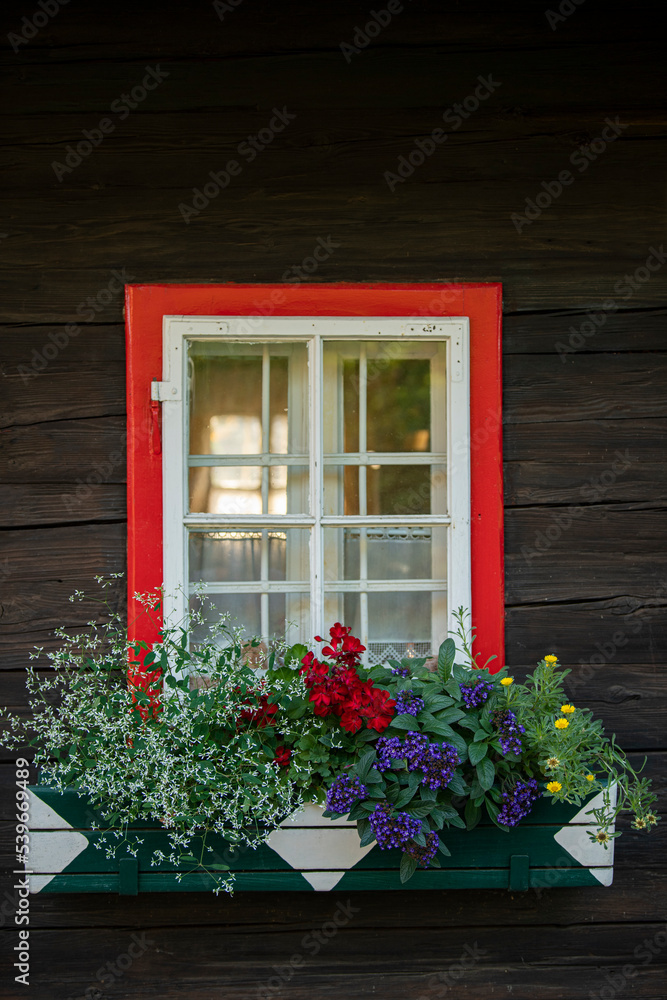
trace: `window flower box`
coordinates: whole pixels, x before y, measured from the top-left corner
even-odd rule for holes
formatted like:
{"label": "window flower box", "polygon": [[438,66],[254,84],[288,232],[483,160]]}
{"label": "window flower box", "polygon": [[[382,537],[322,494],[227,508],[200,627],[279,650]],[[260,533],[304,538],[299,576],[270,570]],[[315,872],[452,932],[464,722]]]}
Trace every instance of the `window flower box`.
{"label": "window flower box", "polygon": [[[275,829],[267,844],[255,849],[234,849],[218,836],[209,840],[219,858],[235,873],[235,891],[328,891],[332,890],[492,888],[516,891],[561,887],[612,885],[614,842],[606,850],[587,836],[591,821],[586,811],[601,805],[602,793],[596,794],[580,807],[540,800],[521,825],[504,834],[487,820],[471,831],[449,830],[446,839],[452,855],[441,859],[441,869],[418,869],[409,881],[402,885],[399,876],[401,850],[381,850],[375,845],[361,848],[355,823],[345,819],[331,820],[322,816],[322,808],[312,803]],[[142,892],[210,891],[214,880],[204,873],[188,873],[189,864],[151,866],[151,853],[161,846],[167,854],[167,833],[157,824],[134,825],[128,832],[128,844],[138,849],[136,858],[127,853],[119,858],[108,858],[94,846],[100,835],[92,826],[104,827],[104,820],[90,809],[86,801],[72,792],[61,793],[35,785],[30,790],[30,889],[32,893],[71,893],[100,892],[132,895]]]}

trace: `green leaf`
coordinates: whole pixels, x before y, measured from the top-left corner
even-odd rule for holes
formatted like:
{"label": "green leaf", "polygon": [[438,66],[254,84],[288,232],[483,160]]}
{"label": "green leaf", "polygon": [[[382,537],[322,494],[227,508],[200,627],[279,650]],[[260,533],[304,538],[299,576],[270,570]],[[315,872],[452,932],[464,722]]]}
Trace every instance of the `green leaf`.
{"label": "green leaf", "polygon": [[365,818],[367,815],[367,810],[363,809],[361,803],[357,802],[352,807],[349,812],[348,817],[351,820],[356,820]]}
{"label": "green leaf", "polygon": [[360,846],[363,847],[367,846],[375,840],[375,836],[368,820],[366,819],[359,819],[357,822],[358,831],[360,836]]}
{"label": "green leaf", "polygon": [[376,768],[372,768],[363,780],[366,785],[372,785],[382,783],[384,779],[382,775]]}
{"label": "green leaf", "polygon": [[492,786],[495,779],[495,769],[493,764],[487,757],[477,764],[476,769],[477,777],[481,788],[486,791]]}
{"label": "green leaf", "polygon": [[429,815],[432,810],[432,804],[428,803],[420,803],[408,808],[407,811],[412,817],[422,819]]}
{"label": "green leaf", "polygon": [[461,796],[465,796],[469,790],[460,774],[455,774],[450,781],[448,787],[453,794]]}
{"label": "green leaf", "polygon": [[302,644],[296,644],[290,648],[285,655],[284,662],[287,666],[292,663],[299,663],[308,652],[308,648]]}
{"label": "green leaf", "polygon": [[453,699],[444,695],[434,694],[425,694],[424,697],[426,707],[429,711],[434,712],[450,707],[453,703]]}
{"label": "green leaf", "polygon": [[478,743],[473,742],[468,747],[468,753],[470,761],[473,765],[477,765],[487,754],[488,750],[488,746],[486,743],[476,742]]}
{"label": "green leaf", "polygon": [[403,713],[393,718],[390,725],[393,728],[415,731],[419,731],[419,724],[414,716],[407,713]]}
{"label": "green leaf", "polygon": [[481,808],[473,803],[472,799],[469,799],[466,805],[464,813],[466,821],[466,827],[468,831],[474,829],[478,824],[481,818],[482,811]]}
{"label": "green leaf", "polygon": [[466,713],[462,710],[457,708],[451,708],[438,713],[437,718],[440,723],[445,723],[457,722],[466,717]]}
{"label": "green leaf", "polygon": [[485,739],[489,733],[482,729],[478,729],[475,733],[473,738],[473,742],[478,742]]}
{"label": "green leaf", "polygon": [[394,804],[399,809],[403,807],[409,803],[415,795],[416,791],[416,788],[403,788]]}
{"label": "green leaf", "polygon": [[363,782],[366,778],[374,764],[376,759],[376,754],[375,750],[371,750],[364,753],[364,754],[356,765],[353,770]]}
{"label": "green leaf", "polygon": [[437,666],[439,675],[443,684],[446,684],[450,677],[456,653],[456,646],[453,638],[449,637],[439,647]]}
{"label": "green leaf", "polygon": [[418,772],[411,772],[408,776],[408,785],[412,790],[416,790],[420,783],[422,778],[421,774]]}
{"label": "green leaf", "polygon": [[417,867],[417,859],[404,852],[401,858],[400,869],[400,880],[402,884],[408,881],[414,873]]}
{"label": "green leaf", "polygon": [[230,870],[229,866],[222,864],[215,863],[215,864],[211,863],[206,865],[207,868],[218,871],[228,871]]}
{"label": "green leaf", "polygon": [[439,837],[438,844],[438,849],[440,853],[447,857],[451,857],[451,853],[443,841]]}
{"label": "green leaf", "polygon": [[439,721],[428,727],[428,733],[431,734],[440,735],[452,739],[456,736],[455,731],[447,724]]}

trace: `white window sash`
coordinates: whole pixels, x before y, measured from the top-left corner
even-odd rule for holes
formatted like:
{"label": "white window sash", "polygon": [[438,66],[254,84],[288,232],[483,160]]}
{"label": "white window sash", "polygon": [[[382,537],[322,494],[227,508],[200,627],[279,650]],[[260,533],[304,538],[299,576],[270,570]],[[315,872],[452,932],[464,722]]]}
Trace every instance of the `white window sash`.
{"label": "white window sash", "polygon": [[[323,527],[440,526],[447,528],[447,559],[446,592],[433,592],[432,622],[436,623],[446,605],[447,626],[432,635],[433,653],[454,626],[453,613],[458,606],[470,607],[471,577],[470,534],[469,321],[465,316],[427,321],[393,317],[199,317],[165,316],[163,324],[163,422],[163,561],[165,622],[176,624],[186,620],[188,601],[188,536],[190,529],[310,527],[310,635],[319,634],[332,623],[323,619],[325,595],[334,589],[340,593],[357,588],[364,608],[365,594],[374,591],[422,590],[443,584],[436,566],[441,558],[433,544],[433,581],[382,581],[359,588],[359,581],[347,581],[334,587],[323,580]],[[187,340],[224,340],[257,344],[280,341],[308,343],[310,448],[307,458],[310,479],[309,514],[297,515],[248,515],[188,514],[187,370]],[[422,343],[444,340],[447,346],[444,403],[442,393],[431,391],[432,452],[408,454],[372,453],[373,464],[443,464],[446,468],[447,514],[408,516],[338,516],[322,514],[322,463],[364,466],[366,437],[360,437],[359,453],[324,453],[322,418],[323,342],[348,339],[384,345],[393,341]],[[259,465],[268,459],[268,420],[263,421],[262,456],[196,456],[191,465]],[[270,464],[299,465],[298,455],[272,456]],[[233,585],[240,594],[258,585]],[[282,582],[281,592],[298,591]],[[261,480],[268,480],[268,468],[264,467]],[[360,417],[360,432],[364,432],[364,415]],[[269,353],[264,349],[264,366]]]}

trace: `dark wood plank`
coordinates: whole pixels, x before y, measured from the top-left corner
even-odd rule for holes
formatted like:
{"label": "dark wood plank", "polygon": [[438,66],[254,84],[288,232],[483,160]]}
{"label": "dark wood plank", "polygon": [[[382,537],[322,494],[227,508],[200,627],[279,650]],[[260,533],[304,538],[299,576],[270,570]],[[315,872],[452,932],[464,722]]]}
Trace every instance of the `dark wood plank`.
{"label": "dark wood plank", "polygon": [[642,505],[619,504],[574,508],[519,508],[506,511],[505,522],[506,568],[506,599],[508,604],[536,604],[549,601],[571,602],[581,600],[638,596],[648,598],[664,595],[664,582],[667,577],[666,521],[663,509],[641,509]]}
{"label": "dark wood plank", "polygon": [[667,579],[655,596],[645,598],[630,596],[606,600],[551,604],[526,604],[506,608],[506,656],[510,664],[533,664],[549,651],[557,652],[563,663],[582,674],[583,665],[592,666],[595,675],[619,664],[621,677],[631,663],[662,662],[662,651],[667,643]]}
{"label": "dark wood plank", "polygon": [[[474,928],[505,926],[519,928],[519,936],[529,935],[531,926],[550,928],[572,924],[589,925],[610,920],[625,924],[631,934],[646,920],[664,920],[662,901],[667,891],[666,869],[618,869],[612,888],[542,890],[520,893],[478,891],[456,892],[418,892],[396,898],[385,893],[356,892],[352,901],[360,904],[360,913],[355,915],[355,925],[366,934],[375,930],[383,934],[385,928],[413,926],[443,929],[458,926]],[[350,896],[336,893],[242,894],[215,897],[212,893],[191,893],[180,900],[178,906],[166,906],[163,897],[139,895],[129,908],[126,900],[112,894],[82,897],[68,896],[63,907],[63,897],[40,895],[31,899],[31,926],[35,928],[150,928],[156,926],[199,927],[232,926],[243,928],[257,939],[274,932],[276,928],[299,930],[304,933],[328,919],[336,905]]]}
{"label": "dark wood plank", "polygon": [[[339,38],[331,38],[331,51],[207,59],[161,60],[170,77],[147,97],[146,106],[154,112],[195,108],[262,107],[270,109],[277,101],[299,107],[328,108],[334,103],[339,107],[446,107],[470,93],[479,74],[493,73],[502,85],[493,103],[505,107],[521,106],[529,94],[532,107],[551,107],[556,103],[562,110],[603,107],[619,112],[628,107],[661,108],[660,85],[664,78],[664,65],[657,37],[629,47],[623,38],[610,44],[551,45],[547,26],[544,45],[520,52],[497,49],[489,54],[487,43],[480,51],[444,51],[437,47],[368,46],[362,57],[346,62],[339,48]],[[19,80],[14,65],[6,63],[2,73],[5,114],[84,110],[104,114],[114,99],[141,81],[146,72],[145,60],[123,59],[105,63],[103,74],[95,62],[76,60],[46,65],[25,63]],[[573,61],[578,71],[572,74]]]}
{"label": "dark wood plank", "polygon": [[564,412],[562,422],[545,421],[538,424],[510,422],[506,413],[504,425],[503,453],[506,462],[534,462],[543,465],[551,462],[562,466],[570,457],[574,445],[578,462],[610,466],[617,458],[617,451],[624,453],[629,450],[638,463],[660,465],[664,462],[664,442],[667,431],[667,422],[664,418],[614,419],[597,418],[576,420]]}
{"label": "dark wood plank", "polygon": [[36,375],[21,374],[20,370],[4,379],[5,390],[0,408],[0,427],[11,427],[22,424],[32,424],[44,421],[57,421],[74,418],[95,417],[125,414],[125,367],[119,363],[101,366],[90,363],[73,368],[70,364],[54,361]]}
{"label": "dark wood plank", "polygon": [[[543,191],[540,181],[554,179],[562,169],[569,169],[583,191],[594,185],[610,193],[642,176],[641,190],[632,189],[632,204],[643,205],[658,197],[664,171],[662,145],[666,129],[663,112],[625,111],[619,123],[625,127],[600,159],[582,171],[581,147],[597,139],[608,126],[609,109],[588,109],[567,113],[514,113],[507,109],[487,109],[486,103],[456,130],[453,114],[444,120],[442,107],[368,109],[332,108],[326,114],[300,105],[294,118],[263,153],[248,163],[249,153],[240,144],[266,126],[271,114],[265,109],[153,113],[147,99],[144,111],[124,120],[110,114],[113,131],[77,165],[71,151],[97,123],[89,113],[40,115],[7,120],[4,151],[0,151],[0,167],[8,187],[19,192],[91,190],[142,188],[147,165],[151,172],[151,188],[177,192],[207,182],[210,170],[219,170],[234,157],[244,169],[233,181],[234,191],[253,189],[261,184],[276,189],[320,191],[325,176],[330,185],[385,186],[384,171],[396,171],[399,157],[409,155],[417,139],[422,140],[440,126],[448,137],[410,178],[411,184],[462,183],[466,185],[491,181],[497,185],[500,204],[514,191],[515,211],[525,210],[525,199]],[[558,214],[568,214],[576,196],[572,185],[558,198]],[[643,214],[638,221],[642,230],[649,220]],[[510,235],[516,236],[514,225],[506,218]],[[541,228],[529,225],[522,232]],[[397,182],[400,193],[407,185]],[[641,162],[636,152],[641,143]]]}
{"label": "dark wood plank", "polygon": [[[504,481],[505,501],[508,506],[531,506],[543,503],[556,505],[571,504],[575,505],[641,501],[648,502],[667,501],[667,463],[654,464],[643,462],[629,449],[623,450],[616,448],[613,460],[605,463],[582,460],[576,454],[561,464],[555,462],[512,462],[504,464]],[[574,458],[580,459],[576,465]]]}
{"label": "dark wood plank", "polygon": [[0,475],[4,483],[20,485],[29,484],[53,488],[53,484],[68,484],[70,488],[79,485],[95,470],[101,470],[105,484],[120,484],[125,482],[126,475],[125,458],[125,417],[119,416],[76,419],[62,421],[46,420],[32,424],[19,424],[0,430]]}
{"label": "dark wood plank", "polygon": [[[556,421],[632,418],[650,419],[667,416],[667,355],[650,353],[633,355],[609,354],[595,355],[583,354],[568,355],[566,366],[562,364],[556,355],[540,355],[510,356],[505,359],[503,376],[504,396],[504,419],[508,425],[527,422],[535,424]],[[570,447],[577,449],[576,437]]]}
{"label": "dark wood plank", "polygon": [[[178,19],[155,17],[156,6],[149,3],[138,9],[125,0],[117,5],[117,15],[101,33],[94,5],[74,14],[63,9],[60,16],[49,22],[20,52],[22,62],[69,61],[74,50],[79,59],[104,60],[153,57],[156,51],[171,56],[205,58],[231,54],[291,52],[318,49],[336,50],[339,40],[352,38],[356,25],[363,26],[368,18],[354,0],[342,0],[333,7],[318,10],[318,18],[312,18],[312,7],[303,0],[292,0],[290,23],[286,23],[270,0],[256,0],[251,9],[244,5],[221,7],[222,18],[217,15],[212,4],[182,3],[183,16]],[[459,3],[436,0],[421,0],[418,11],[406,6],[373,43],[374,47],[405,45],[442,45],[450,49],[486,48],[491,37],[496,48],[555,47],[566,41],[550,29],[543,10],[521,0],[506,3],[501,11],[489,4],[476,3],[471,9],[462,8]],[[610,0],[602,18],[595,11],[577,10],[577,17],[568,19],[566,44],[612,40],[646,44],[653,26],[660,27],[654,7],[643,5],[642,16],[628,22],[622,3]],[[20,27],[20,18],[7,17],[7,30]],[[10,48],[2,55],[9,66],[15,58]],[[134,27],[130,36],[125,29],[131,19]]]}
{"label": "dark wood plank", "polygon": [[94,463],[84,479],[77,483],[14,485],[0,485],[0,507],[3,513],[3,522],[8,527],[32,527],[49,524],[77,523],[95,521],[117,521],[126,519],[126,491],[124,485],[97,484],[97,476],[102,475],[109,466],[114,470],[121,464],[106,463],[98,468]]}
{"label": "dark wood plank", "polygon": [[[572,348],[584,352],[621,351],[664,351],[667,347],[667,312],[663,310],[643,310],[623,309],[620,301],[618,311],[595,309],[590,313],[569,310],[554,314],[506,315],[503,319],[503,353],[507,355],[534,353],[557,354],[564,366],[571,352],[563,348]],[[587,324],[594,321],[595,333]]]}

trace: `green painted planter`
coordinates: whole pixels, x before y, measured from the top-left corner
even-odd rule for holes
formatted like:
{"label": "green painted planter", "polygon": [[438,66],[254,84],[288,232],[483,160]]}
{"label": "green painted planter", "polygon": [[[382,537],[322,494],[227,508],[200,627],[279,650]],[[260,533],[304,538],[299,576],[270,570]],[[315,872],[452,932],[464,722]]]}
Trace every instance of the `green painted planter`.
{"label": "green painted planter", "polygon": [[[310,805],[275,831],[267,844],[256,849],[231,847],[218,835],[206,839],[216,855],[207,854],[209,863],[226,863],[235,874],[235,891],[272,890],[323,891],[332,890],[490,888],[524,891],[530,888],[612,885],[614,843],[607,850],[589,840],[590,819],[584,813],[596,803],[593,797],[581,808],[539,800],[530,816],[508,834],[484,822],[471,832],[456,829],[444,830],[443,838],[451,852],[450,859],[439,855],[443,868],[420,870],[403,886],[399,878],[400,851],[359,846],[356,824],[341,819],[334,822],[323,817],[319,806]],[[105,822],[74,792],[61,793],[36,785],[30,789],[30,890],[34,893],[110,892],[131,895],[141,892],[211,891],[214,882],[206,872],[192,872],[192,865],[150,864],[156,847],[169,854],[167,833],[157,824],[137,824],[129,829],[128,841],[138,847],[136,859],[126,852],[112,859],[95,846],[101,835],[91,828],[95,822],[103,826]]]}

